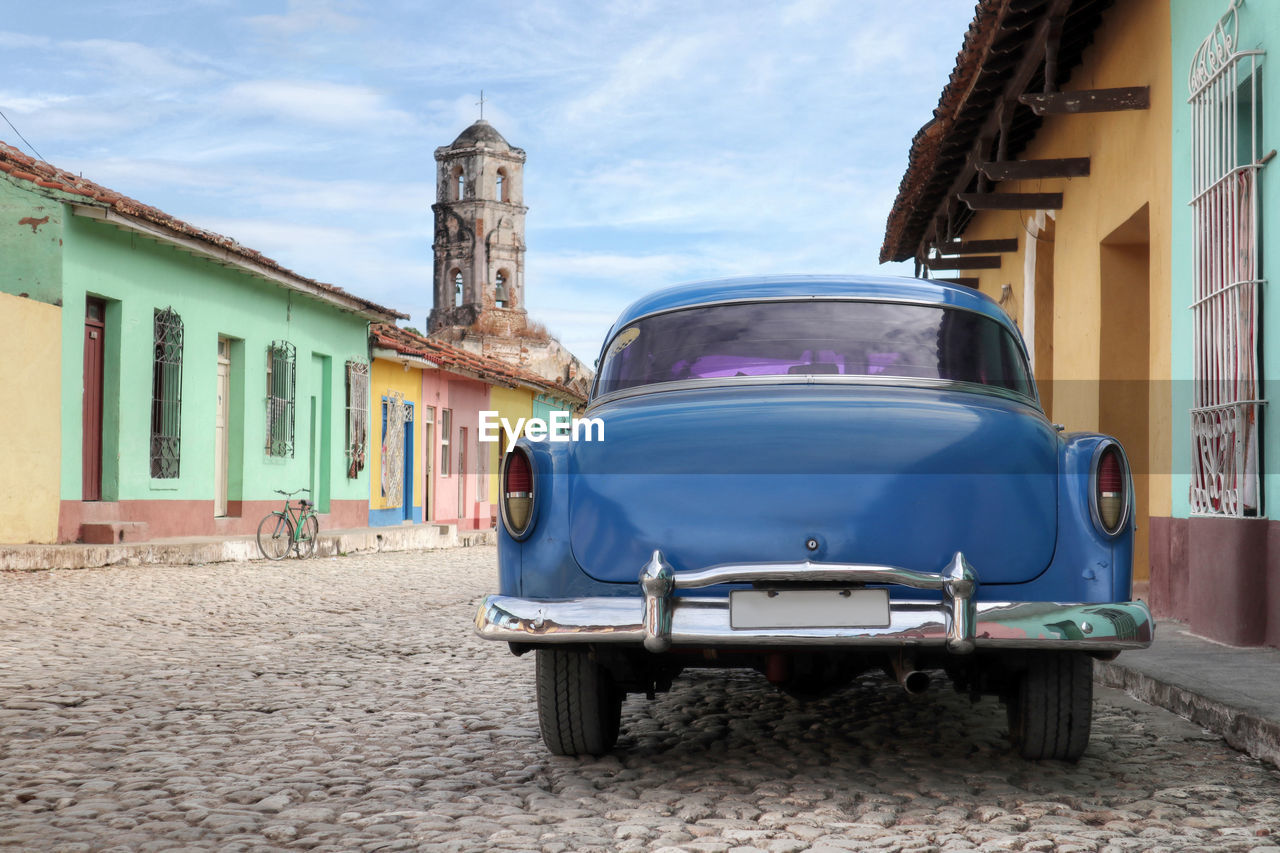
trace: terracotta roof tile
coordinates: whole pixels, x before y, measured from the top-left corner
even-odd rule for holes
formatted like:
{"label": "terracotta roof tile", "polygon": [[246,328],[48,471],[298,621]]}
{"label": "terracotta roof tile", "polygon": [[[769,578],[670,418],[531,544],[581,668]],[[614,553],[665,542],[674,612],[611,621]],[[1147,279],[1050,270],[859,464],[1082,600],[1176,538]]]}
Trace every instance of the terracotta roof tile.
{"label": "terracotta roof tile", "polygon": [[[879,261],[901,261],[913,258],[935,215],[946,201],[946,191],[965,169],[978,132],[997,104],[1018,62],[1030,46],[1036,25],[1048,11],[1048,0],[977,0],[974,14],[950,76],[931,119],[913,136],[907,167],[888,217]],[[1114,0],[1073,0],[1069,5],[1059,49],[1057,84],[1061,84],[1080,63],[1104,12]],[[1016,109],[1006,153],[1012,159],[1037,132],[1042,120],[1025,107]],[[1043,83],[1043,68],[1032,78],[1030,89]],[[963,231],[964,221],[955,224]]]}
{"label": "terracotta roof tile", "polygon": [[334,295],[367,313],[404,319],[407,315],[354,295],[339,287],[302,276],[230,238],[188,223],[151,206],[135,200],[80,176],[28,156],[10,145],[0,142],[0,169],[14,178],[26,181],[41,189],[87,198],[108,206],[118,214],[148,222],[178,236],[197,240],[239,256],[308,286]]}
{"label": "terracotta roof tile", "polygon": [[969,26],[948,82],[942,91],[932,117],[913,137],[908,157],[908,167],[900,183],[898,195],[889,215],[885,240],[880,253],[880,262],[911,258],[915,248],[902,233],[906,230],[906,221],[934,173],[940,148],[970,94],[994,34],[1010,0],[978,0],[973,19]]}
{"label": "terracotta roof tile", "polygon": [[371,335],[374,345],[406,355],[428,360],[446,369],[458,369],[486,381],[511,387],[522,385],[540,388],[580,405],[586,402],[582,394],[562,384],[548,380],[499,359],[481,355],[389,324],[378,323],[371,326]]}

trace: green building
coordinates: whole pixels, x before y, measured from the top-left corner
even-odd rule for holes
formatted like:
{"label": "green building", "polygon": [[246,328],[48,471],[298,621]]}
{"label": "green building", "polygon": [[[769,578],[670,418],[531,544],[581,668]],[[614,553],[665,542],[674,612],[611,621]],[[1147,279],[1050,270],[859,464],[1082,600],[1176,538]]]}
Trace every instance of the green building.
{"label": "green building", "polygon": [[0,476],[0,542],[112,542],[177,536],[252,533],[261,517],[280,500],[274,491],[310,488],[325,527],[358,527],[367,524],[370,486],[364,461],[368,448],[368,330],[370,321],[392,321],[401,314],[292,272],[255,251],[0,144],[0,352],[28,367],[10,373],[9,412],[0,413],[0,437],[17,462]]}
{"label": "green building", "polygon": [[1280,298],[1267,287],[1268,270],[1280,257],[1280,178],[1274,156],[1280,141],[1280,76],[1269,66],[1280,57],[1280,15],[1275,0],[1171,0],[1171,25],[1174,92],[1172,118],[1172,336],[1173,418],[1171,519],[1151,519],[1152,603],[1158,614],[1187,620],[1194,632],[1234,644],[1280,646],[1280,525],[1267,519],[1280,505],[1280,425],[1271,391],[1280,372]]}

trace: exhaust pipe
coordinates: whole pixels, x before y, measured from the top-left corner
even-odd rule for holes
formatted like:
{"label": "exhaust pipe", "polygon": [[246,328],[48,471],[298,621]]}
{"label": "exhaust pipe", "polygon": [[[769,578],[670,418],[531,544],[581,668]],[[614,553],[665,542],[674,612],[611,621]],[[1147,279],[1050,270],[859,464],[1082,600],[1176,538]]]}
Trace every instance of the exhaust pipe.
{"label": "exhaust pipe", "polygon": [[899,678],[899,682],[907,693],[911,695],[920,695],[926,693],[931,683],[931,679],[927,672],[916,670],[912,670],[902,673]]}
{"label": "exhaust pipe", "polygon": [[925,693],[930,685],[931,679],[927,672],[915,669],[914,656],[900,652],[891,656],[893,675],[908,695],[918,696]]}

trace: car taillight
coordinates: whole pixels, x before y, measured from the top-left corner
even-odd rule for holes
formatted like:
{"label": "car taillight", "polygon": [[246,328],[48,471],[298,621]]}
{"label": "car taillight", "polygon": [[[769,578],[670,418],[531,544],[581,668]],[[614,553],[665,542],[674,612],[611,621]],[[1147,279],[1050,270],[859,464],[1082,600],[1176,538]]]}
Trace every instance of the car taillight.
{"label": "car taillight", "polygon": [[1103,451],[1099,461],[1096,476],[1096,503],[1099,520],[1104,531],[1109,534],[1117,533],[1124,520],[1127,492],[1122,455],[1116,446],[1110,446]]}
{"label": "car taillight", "polygon": [[515,448],[508,457],[502,486],[503,496],[504,517],[508,528],[508,532],[515,536],[520,536],[527,530],[530,520],[533,497],[533,480],[531,464],[527,455],[521,448]]}

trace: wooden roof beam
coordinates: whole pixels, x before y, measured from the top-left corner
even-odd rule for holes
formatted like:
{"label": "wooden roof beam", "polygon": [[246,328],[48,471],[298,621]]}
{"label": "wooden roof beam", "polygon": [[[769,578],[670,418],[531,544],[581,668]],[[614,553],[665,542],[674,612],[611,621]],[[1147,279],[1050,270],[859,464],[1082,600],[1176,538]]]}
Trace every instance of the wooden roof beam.
{"label": "wooden roof beam", "polygon": [[1058,210],[1062,208],[1063,200],[1063,193],[960,193],[957,197],[974,211],[991,210]]}
{"label": "wooden roof beam", "polygon": [[1017,252],[1018,244],[1016,237],[1008,239],[981,239],[950,242],[945,241],[934,244],[939,252],[946,255],[966,255],[988,253]]}
{"label": "wooden roof beam", "polygon": [[1150,105],[1149,86],[1115,88],[1046,93],[1024,93],[1019,98],[1020,102],[1027,105],[1038,115],[1060,115],[1148,109]]}
{"label": "wooden roof beam", "polygon": [[[1015,101],[1026,89],[1046,56],[1046,47],[1054,19],[1065,16],[1073,0],[1051,0],[1045,15],[1037,26],[1037,31],[1028,42],[1026,52],[1019,61],[1014,72],[1005,85],[1002,100]],[[946,193],[942,204],[948,207],[955,198],[967,188],[977,171],[978,161],[971,161],[962,167]],[[999,130],[1002,117],[998,111],[993,110],[988,116],[976,137],[992,136]]]}
{"label": "wooden roof beam", "polygon": [[999,269],[1001,265],[1001,257],[997,255],[949,258],[931,258],[926,260],[926,266],[931,270],[963,270],[986,269]]}
{"label": "wooden roof beam", "polygon": [[980,286],[980,279],[976,277],[952,277],[950,278],[936,278],[931,280],[939,282],[950,283],[965,286],[976,289]]}
{"label": "wooden roof beam", "polygon": [[1090,173],[1090,158],[1086,157],[1070,158],[990,162],[980,163],[977,168],[991,180],[1027,180],[1057,178],[1087,177]]}

